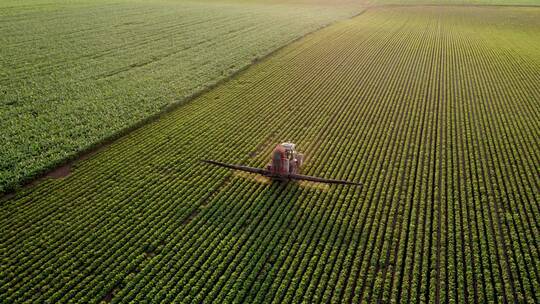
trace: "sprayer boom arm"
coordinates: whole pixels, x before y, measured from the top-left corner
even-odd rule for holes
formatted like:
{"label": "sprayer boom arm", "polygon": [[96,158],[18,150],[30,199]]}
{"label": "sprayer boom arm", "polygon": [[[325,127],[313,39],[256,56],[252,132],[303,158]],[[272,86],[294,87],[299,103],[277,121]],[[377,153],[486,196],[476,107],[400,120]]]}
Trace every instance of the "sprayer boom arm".
{"label": "sprayer boom arm", "polygon": [[286,180],[302,180],[315,182],[322,183],[332,184],[353,185],[362,186],[361,183],[342,180],[332,179],[323,178],[305,175],[291,173],[287,174],[276,174],[268,170],[246,166],[224,163],[212,160],[201,160],[202,162],[231,169],[243,171],[252,173],[259,174],[270,177],[275,178]]}
{"label": "sprayer boom arm", "polygon": [[255,168],[247,166],[231,164],[210,160],[201,160],[202,162],[227,168],[231,169],[244,171],[257,174],[268,175],[270,174],[270,171],[263,169],[259,168]]}
{"label": "sprayer boom arm", "polygon": [[323,178],[305,175],[297,174],[289,174],[288,173],[287,178],[297,180],[302,180],[315,182],[322,183],[332,184],[353,185],[362,186],[362,183],[343,180],[333,179]]}

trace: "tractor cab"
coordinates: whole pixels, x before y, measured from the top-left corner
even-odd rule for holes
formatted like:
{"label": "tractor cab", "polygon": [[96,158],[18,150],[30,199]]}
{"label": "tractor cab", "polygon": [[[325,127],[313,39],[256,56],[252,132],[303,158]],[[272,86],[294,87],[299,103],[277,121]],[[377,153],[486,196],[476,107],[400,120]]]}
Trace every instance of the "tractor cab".
{"label": "tractor cab", "polygon": [[286,154],[287,158],[291,161],[294,160],[296,152],[295,148],[295,144],[293,143],[284,143],[280,144],[284,147]]}
{"label": "tractor cab", "polygon": [[289,161],[295,162],[297,163],[297,167],[301,167],[301,166],[303,162],[303,154],[296,151],[294,143],[290,143],[286,142],[281,144],[285,149],[287,158],[289,159]]}
{"label": "tractor cab", "polygon": [[299,170],[303,163],[303,154],[299,153],[295,150],[295,143],[284,142],[286,143],[278,144],[273,150],[270,164],[268,166],[268,170],[272,172],[273,174],[278,175],[296,174]]}

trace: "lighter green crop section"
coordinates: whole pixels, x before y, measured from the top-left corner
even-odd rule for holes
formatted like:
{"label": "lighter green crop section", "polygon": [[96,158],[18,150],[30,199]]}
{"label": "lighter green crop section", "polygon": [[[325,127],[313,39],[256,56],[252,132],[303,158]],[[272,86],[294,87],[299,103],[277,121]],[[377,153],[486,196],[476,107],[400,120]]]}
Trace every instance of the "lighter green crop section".
{"label": "lighter green crop section", "polygon": [[[0,303],[82,302],[153,303],[538,303],[540,298],[540,35],[540,8],[372,8],[359,17],[340,22],[291,45],[245,71],[240,76],[125,137],[85,161],[79,162],[70,177],[47,181],[0,204]],[[308,183],[277,183],[201,163],[200,158],[264,167],[275,144],[287,140],[294,141],[307,156],[304,174],[364,182],[364,187],[330,186]]]}
{"label": "lighter green crop section", "polygon": [[170,1],[164,0],[142,1],[63,1],[0,1],[0,143],[0,193],[71,157],[128,127],[197,92],[243,68],[262,56],[294,39],[334,21],[356,14],[362,10],[350,1],[339,5],[311,4],[307,2],[285,3],[278,1]]}

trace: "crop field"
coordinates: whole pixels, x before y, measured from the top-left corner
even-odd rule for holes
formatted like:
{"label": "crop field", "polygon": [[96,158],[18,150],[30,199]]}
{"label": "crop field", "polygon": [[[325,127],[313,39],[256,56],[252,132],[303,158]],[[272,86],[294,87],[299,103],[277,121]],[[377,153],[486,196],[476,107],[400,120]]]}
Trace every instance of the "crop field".
{"label": "crop field", "polygon": [[[354,18],[338,22],[293,43],[226,82],[73,165],[69,176],[46,180],[0,202],[0,302],[62,302],[295,303],[425,302],[464,303],[539,303],[540,297],[540,42],[540,8],[415,6],[411,7],[375,7]],[[205,158],[263,168],[276,142],[293,141],[307,156],[303,174],[364,182],[362,187],[308,183],[281,183],[200,163]]]}
{"label": "crop field", "polygon": [[341,1],[330,6],[322,0],[315,3],[299,0],[287,1],[240,1],[108,0],[86,1],[48,0],[14,1],[4,0],[0,2],[0,142],[9,144],[0,146],[0,193],[7,191],[136,124],[223,79],[290,41],[327,24],[360,13],[361,9],[355,1]]}

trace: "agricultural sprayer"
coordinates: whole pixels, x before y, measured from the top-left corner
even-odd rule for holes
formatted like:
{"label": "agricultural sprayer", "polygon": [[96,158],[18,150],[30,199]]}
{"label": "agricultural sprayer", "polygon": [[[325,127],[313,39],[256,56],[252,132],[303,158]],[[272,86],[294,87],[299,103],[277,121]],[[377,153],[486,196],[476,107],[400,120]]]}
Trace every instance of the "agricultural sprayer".
{"label": "agricultural sprayer", "polygon": [[285,142],[287,143],[278,144],[272,152],[270,162],[265,169],[233,164],[230,164],[212,160],[202,160],[203,162],[231,169],[243,171],[262,175],[273,179],[282,181],[299,180],[331,184],[356,185],[362,185],[361,183],[335,179],[323,178],[299,174],[299,170],[303,164],[304,159],[304,155],[296,151],[294,143]]}

